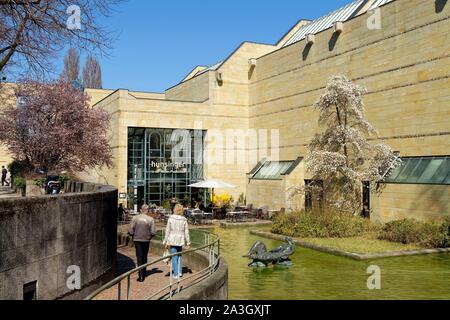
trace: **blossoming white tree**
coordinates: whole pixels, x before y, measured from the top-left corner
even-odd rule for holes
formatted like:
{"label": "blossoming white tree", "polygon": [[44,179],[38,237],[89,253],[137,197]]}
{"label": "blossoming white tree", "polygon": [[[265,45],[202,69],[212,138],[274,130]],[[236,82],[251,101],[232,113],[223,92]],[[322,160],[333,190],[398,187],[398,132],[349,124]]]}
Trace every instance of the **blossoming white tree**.
{"label": "blossoming white tree", "polygon": [[306,169],[312,177],[313,183],[302,190],[306,191],[310,188],[309,192],[317,193],[317,189],[325,195],[325,201],[327,205],[343,211],[357,213],[362,204],[361,197],[363,182],[370,182],[371,190],[379,190],[379,182],[393,169],[398,165],[400,161],[391,148],[383,143],[375,144],[369,143],[368,138],[379,136],[376,130],[366,119],[365,110],[362,98],[367,89],[353,83],[344,76],[334,76],[329,81],[325,91],[315,105],[320,114],[319,121],[320,132],[314,137],[309,146],[309,154],[306,160]]}

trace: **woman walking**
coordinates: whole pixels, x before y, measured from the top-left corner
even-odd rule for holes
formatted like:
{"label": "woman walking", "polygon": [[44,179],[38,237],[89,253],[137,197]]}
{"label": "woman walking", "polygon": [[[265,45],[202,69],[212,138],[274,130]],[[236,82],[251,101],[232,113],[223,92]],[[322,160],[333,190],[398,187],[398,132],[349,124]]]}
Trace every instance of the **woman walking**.
{"label": "woman walking", "polygon": [[[183,206],[177,204],[174,209],[174,215],[171,215],[167,223],[165,234],[165,238],[163,244],[165,245],[166,249],[170,250],[171,254],[181,253],[184,245],[189,249],[190,243],[190,239],[187,219],[183,216],[184,212]],[[172,258],[172,278],[179,279],[182,275],[182,258],[181,254],[177,256]]]}

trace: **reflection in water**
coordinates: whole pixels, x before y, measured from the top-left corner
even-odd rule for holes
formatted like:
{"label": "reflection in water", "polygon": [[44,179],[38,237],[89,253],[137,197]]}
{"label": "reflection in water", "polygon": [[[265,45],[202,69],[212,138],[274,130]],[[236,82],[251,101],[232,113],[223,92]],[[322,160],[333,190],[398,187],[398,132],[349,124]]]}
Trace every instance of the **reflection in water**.
{"label": "reflection in water", "polygon": [[[298,248],[296,254],[291,257],[294,264],[292,268],[280,267],[271,267],[264,269],[255,269],[247,267],[249,260],[243,257],[256,240],[263,240],[269,249],[279,246],[280,242],[261,238],[251,235],[247,229],[221,229],[217,228],[212,231],[221,237],[222,254],[228,263],[229,267],[229,299],[257,300],[272,299],[276,300],[287,299],[307,300],[340,299],[350,299],[354,300],[375,299],[450,299],[450,254],[445,254],[381,259],[373,261],[358,261],[326,254],[306,249]],[[382,289],[373,291],[367,290],[367,268],[372,265],[380,266],[382,273]]]}

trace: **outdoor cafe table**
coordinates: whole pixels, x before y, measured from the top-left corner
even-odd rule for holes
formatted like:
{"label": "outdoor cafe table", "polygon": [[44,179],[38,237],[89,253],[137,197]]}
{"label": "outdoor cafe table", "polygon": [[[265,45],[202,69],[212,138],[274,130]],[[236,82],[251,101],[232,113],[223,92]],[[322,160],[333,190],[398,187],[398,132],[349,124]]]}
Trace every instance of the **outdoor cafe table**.
{"label": "outdoor cafe table", "polygon": [[203,214],[204,216],[210,218],[208,219],[213,219],[213,213],[211,213],[203,212]]}
{"label": "outdoor cafe table", "polygon": [[217,207],[213,207],[212,209],[212,213],[213,217],[217,219],[217,218],[221,218],[223,216],[219,217],[219,212],[221,215],[222,211],[222,208]]}
{"label": "outdoor cafe table", "polygon": [[245,213],[246,212],[241,211],[238,211],[234,212],[228,212],[227,214],[227,218],[230,218],[231,221],[235,221],[236,223],[239,219],[243,219],[242,218]]}
{"label": "outdoor cafe table", "polygon": [[207,213],[202,211],[198,209],[186,209],[185,212],[185,216],[188,218],[192,218],[194,222],[194,224],[200,223],[203,220],[208,219],[212,220],[213,216],[212,213]]}

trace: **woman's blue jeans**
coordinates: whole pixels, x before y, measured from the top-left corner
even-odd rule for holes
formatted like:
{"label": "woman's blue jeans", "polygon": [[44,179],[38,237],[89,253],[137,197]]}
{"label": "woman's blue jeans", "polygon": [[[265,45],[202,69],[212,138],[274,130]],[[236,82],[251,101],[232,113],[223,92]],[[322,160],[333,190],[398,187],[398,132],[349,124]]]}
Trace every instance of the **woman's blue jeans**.
{"label": "woman's blue jeans", "polygon": [[[179,255],[172,258],[172,276],[176,277],[178,276],[182,276],[182,255]],[[172,246],[169,253],[174,254],[182,252],[182,247],[180,246]]]}

